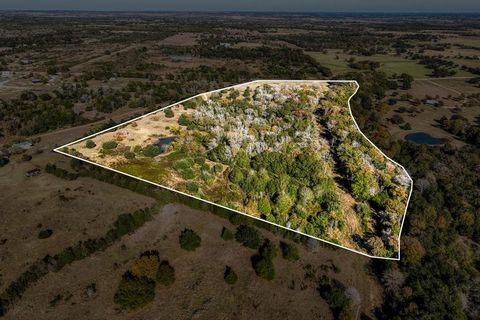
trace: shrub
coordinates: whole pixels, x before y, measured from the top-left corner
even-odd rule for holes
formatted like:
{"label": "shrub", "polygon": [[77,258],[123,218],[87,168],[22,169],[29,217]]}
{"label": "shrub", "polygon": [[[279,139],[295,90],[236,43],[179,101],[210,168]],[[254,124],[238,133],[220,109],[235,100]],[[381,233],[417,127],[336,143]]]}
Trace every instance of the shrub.
{"label": "shrub", "polygon": [[86,148],[92,149],[92,148],[96,147],[96,143],[93,140],[89,139],[87,140],[86,140],[85,144]]}
{"label": "shrub", "polygon": [[175,279],[175,272],[174,268],[170,265],[168,261],[165,260],[160,263],[156,275],[156,279],[157,283],[167,286],[168,286],[174,283]]}
{"label": "shrub", "polygon": [[222,239],[229,241],[234,239],[234,235],[232,231],[229,229],[225,227],[223,227],[221,235]]}
{"label": "shrub", "polygon": [[[358,203],[360,204],[356,204],[355,208],[357,215],[360,219],[361,224],[363,229],[366,230],[368,229],[368,224],[372,216],[372,211],[370,207],[367,204],[363,203]],[[374,197],[374,200],[378,198]]]}
{"label": "shrub", "polygon": [[146,277],[150,279],[155,279],[157,272],[159,268],[159,259],[157,255],[143,255],[135,261],[131,269],[132,274],[138,278],[142,277]]}
{"label": "shrub", "polygon": [[[199,165],[202,166],[202,170],[204,168],[203,165],[205,165],[206,159],[204,156],[197,156],[194,158],[194,162]],[[209,168],[208,164],[206,164],[206,165],[208,166],[208,170]]]}
{"label": "shrub", "polygon": [[188,191],[194,193],[198,192],[199,188],[197,184],[198,183],[192,182],[191,181],[187,183],[186,187]]}
{"label": "shrub", "polygon": [[235,239],[239,242],[244,246],[253,249],[258,249],[260,246],[261,242],[261,238],[258,232],[254,227],[246,225],[240,225],[237,229],[237,230],[235,234]]}
{"label": "shrub", "polygon": [[273,263],[273,261],[265,257],[263,257],[259,255],[256,255],[252,257],[252,264],[255,271],[257,275],[265,279],[269,280],[273,280],[275,277],[275,271]]}
{"label": "shrub", "polygon": [[8,164],[9,160],[9,159],[5,157],[1,157],[0,155],[0,167],[4,166],[4,165]]}
{"label": "shrub", "polygon": [[172,118],[174,117],[174,113],[172,109],[170,108],[168,108],[164,110],[164,113],[167,118]]}
{"label": "shrub", "polygon": [[161,152],[160,148],[158,146],[150,144],[151,145],[147,145],[144,149],[143,147],[143,155],[147,157],[154,157],[160,154]]}
{"label": "shrub", "polygon": [[287,260],[290,261],[296,261],[300,258],[299,257],[298,251],[296,246],[289,244],[285,242],[281,241],[280,243],[280,247],[282,252],[282,257]]}
{"label": "shrub", "polygon": [[202,164],[201,165],[201,169],[203,172],[207,172],[210,173],[211,171],[210,166],[208,164],[204,163]]}
{"label": "shrub", "polygon": [[244,177],[244,176],[240,168],[236,167],[235,166],[229,174],[229,178],[232,183],[237,184],[241,183],[243,181]]}
{"label": "shrub", "polygon": [[262,245],[259,249],[259,255],[267,259],[272,260],[276,257],[278,253],[278,249],[274,243],[268,239],[265,239],[264,243]]}
{"label": "shrub", "polygon": [[186,159],[180,159],[182,160],[178,160],[173,163],[173,168],[178,171],[181,171],[190,168],[190,166],[194,163],[190,163],[190,161]]}
{"label": "shrub", "polygon": [[274,268],[273,259],[278,255],[278,250],[274,243],[269,240],[270,239],[266,239],[262,245],[259,249],[259,251],[257,255],[252,256],[251,261],[252,261],[252,265],[257,275],[268,280],[273,280],[275,276],[275,272]]}
{"label": "shrub", "polygon": [[265,196],[259,200],[258,205],[258,209],[260,213],[264,215],[268,215],[271,214],[271,208],[270,199],[267,197]]}
{"label": "shrub", "polygon": [[339,196],[335,191],[327,191],[322,195],[321,204],[322,208],[328,212],[335,211],[340,211],[341,209],[340,197]]}
{"label": "shrub", "polygon": [[223,170],[223,165],[221,164],[215,164],[213,168],[214,172],[217,173],[221,173]]}
{"label": "shrub", "polygon": [[345,293],[346,288],[343,284],[338,281],[334,279],[330,279],[323,275],[319,282],[318,290],[323,299],[325,299],[331,310],[335,319],[354,319],[352,312],[351,307],[351,301]]}
{"label": "shrub", "polygon": [[118,288],[114,296],[114,302],[119,305],[123,308],[131,310],[137,309],[144,306],[154,300],[155,292],[155,282],[149,279],[144,277],[138,278],[127,272],[123,276]]}
{"label": "shrub", "polygon": [[128,150],[123,153],[125,154],[123,154],[126,159],[130,160],[135,158],[135,153],[131,151]]}
{"label": "shrub", "polygon": [[53,233],[54,232],[50,229],[41,229],[38,235],[39,240],[40,239],[46,239],[50,237]]}
{"label": "shrub", "polygon": [[190,180],[194,178],[195,178],[195,173],[192,169],[188,168],[182,171],[181,172],[181,177],[186,180]]}
{"label": "shrub", "polygon": [[391,122],[394,124],[401,124],[405,122],[403,118],[399,115],[398,114],[394,114],[391,119]]}
{"label": "shrub", "polygon": [[351,188],[353,197],[358,200],[363,201],[369,200],[371,196],[370,189],[374,184],[373,178],[370,174],[361,172],[355,172],[352,177]]}
{"label": "shrub", "polygon": [[180,116],[178,120],[178,124],[183,126],[187,126],[191,124],[191,120],[187,115],[183,114],[181,115]]}
{"label": "shrub", "polygon": [[231,285],[235,283],[238,279],[238,277],[237,275],[230,266],[226,266],[224,274],[224,279],[226,283]]}
{"label": "shrub", "polygon": [[192,230],[190,229],[187,229],[183,230],[179,237],[179,242],[182,249],[189,251],[193,251],[201,245],[201,239],[199,235]]}
{"label": "shrub", "polygon": [[106,142],[105,141],[102,145],[102,148],[106,150],[111,150],[117,148],[118,144],[116,141],[111,140]]}
{"label": "shrub", "polygon": [[293,200],[287,193],[281,192],[275,200],[274,208],[275,214],[281,217],[285,217],[287,216],[289,211],[293,204]]}

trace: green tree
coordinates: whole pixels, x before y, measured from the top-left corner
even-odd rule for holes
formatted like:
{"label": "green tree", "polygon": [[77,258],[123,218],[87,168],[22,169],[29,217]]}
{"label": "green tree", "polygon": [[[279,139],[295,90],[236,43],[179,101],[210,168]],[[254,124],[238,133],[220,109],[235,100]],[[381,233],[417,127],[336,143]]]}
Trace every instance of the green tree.
{"label": "green tree", "polygon": [[123,153],[125,154],[123,154],[126,159],[130,160],[135,158],[135,153],[131,151],[128,150]]}
{"label": "green tree", "polygon": [[172,109],[170,108],[168,108],[164,110],[165,117],[168,118],[172,118],[174,117],[174,113]]}
{"label": "green tree", "polygon": [[151,279],[155,279],[156,274],[159,266],[159,259],[157,255],[143,255],[134,262],[131,269],[131,273],[138,278],[145,277]]}
{"label": "green tree", "polygon": [[214,165],[213,168],[214,172],[217,173],[217,174],[222,172],[223,170],[223,165],[218,163]]}
{"label": "green tree", "polygon": [[281,241],[280,244],[280,246],[282,253],[283,258],[289,261],[295,261],[299,260],[299,256],[297,247],[286,242]]}
{"label": "green tree", "polygon": [[238,279],[238,276],[230,266],[226,266],[224,273],[224,279],[226,283],[231,285],[235,283]]}
{"label": "green tree", "polygon": [[189,192],[194,193],[198,192],[199,188],[198,184],[192,181],[188,181],[190,182],[187,182],[186,187]]}
{"label": "green tree", "polygon": [[235,184],[239,184],[243,181],[244,177],[242,170],[236,166],[234,166],[231,171],[229,175],[229,178],[231,182]]}
{"label": "green tree", "polygon": [[339,195],[334,191],[327,191],[322,195],[321,202],[322,208],[328,212],[335,211],[340,211],[341,207],[341,204]]}
{"label": "green tree", "polygon": [[400,77],[402,84],[401,88],[404,90],[407,90],[411,88],[412,83],[414,79],[411,75],[404,73],[403,72],[400,76]]}
{"label": "green tree", "polygon": [[261,255],[257,255],[253,257],[252,258],[252,264],[255,271],[257,275],[265,279],[269,280],[273,280],[275,277],[275,270],[274,265],[272,260],[265,257],[259,256]]}
{"label": "green tree", "polygon": [[161,152],[160,148],[156,145],[150,144],[143,148],[143,155],[147,157],[154,157],[160,154]]}
{"label": "green tree", "polygon": [[123,308],[130,310],[134,310],[142,307],[154,300],[155,294],[155,282],[145,277],[138,278],[127,272],[127,273],[123,275],[118,288],[114,296],[114,302],[119,305]]}
{"label": "green tree", "polygon": [[374,186],[373,177],[367,173],[361,172],[357,172],[352,175],[351,184],[352,194],[354,198],[358,200],[363,201],[369,200],[371,196],[370,189]]}
{"label": "green tree", "polygon": [[241,168],[249,168],[250,166],[250,159],[247,154],[244,150],[240,150],[235,157],[235,165]]}
{"label": "green tree", "polygon": [[229,229],[225,227],[223,227],[221,235],[222,239],[227,240],[232,240],[234,239],[234,235],[232,231]]}
{"label": "green tree", "polygon": [[201,243],[201,237],[194,231],[190,229],[184,229],[181,233],[179,237],[179,242],[182,249],[189,251],[193,251],[200,247]]}
{"label": "green tree", "polygon": [[87,140],[86,140],[85,144],[86,148],[92,149],[92,148],[96,147],[96,143],[93,140],[89,139]]}
{"label": "green tree", "polygon": [[117,142],[113,140],[108,140],[110,141],[107,141],[102,144],[102,148],[106,150],[112,150],[116,148],[117,148],[118,144]]}
{"label": "green tree", "polygon": [[283,192],[278,195],[278,196],[275,201],[274,206],[274,213],[279,217],[286,218],[293,204],[293,202],[291,198],[287,193]]}
{"label": "green tree", "polygon": [[185,114],[181,114],[178,120],[179,125],[185,126],[189,126],[192,122],[191,118]]}
{"label": "green tree", "polygon": [[266,215],[270,215],[272,210],[271,208],[270,199],[266,196],[265,196],[261,198],[258,203],[258,209],[261,214]]}
{"label": "green tree", "polygon": [[175,279],[175,272],[174,268],[170,265],[168,261],[164,260],[160,263],[156,275],[156,282],[162,285],[167,286],[168,286],[174,283]]}
{"label": "green tree", "polygon": [[244,246],[253,249],[258,249],[260,246],[262,241],[257,229],[251,226],[245,225],[240,225],[237,229],[235,235],[235,239],[239,242]]}

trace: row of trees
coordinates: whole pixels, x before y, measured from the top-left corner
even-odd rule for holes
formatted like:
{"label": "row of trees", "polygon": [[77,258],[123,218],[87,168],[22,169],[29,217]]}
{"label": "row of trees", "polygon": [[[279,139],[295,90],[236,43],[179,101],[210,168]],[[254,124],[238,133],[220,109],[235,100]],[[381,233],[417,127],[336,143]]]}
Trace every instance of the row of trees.
{"label": "row of trees", "polygon": [[0,295],[0,316],[5,315],[17,300],[21,298],[26,289],[44,277],[51,271],[57,272],[63,269],[67,265],[75,261],[81,260],[95,253],[106,249],[125,235],[133,232],[140,227],[151,218],[151,215],[157,213],[158,207],[153,207],[129,213],[119,215],[113,225],[103,237],[84,241],[80,241],[74,245],[65,249],[54,255],[47,255],[41,259],[36,261],[29,266],[28,269],[8,285]]}

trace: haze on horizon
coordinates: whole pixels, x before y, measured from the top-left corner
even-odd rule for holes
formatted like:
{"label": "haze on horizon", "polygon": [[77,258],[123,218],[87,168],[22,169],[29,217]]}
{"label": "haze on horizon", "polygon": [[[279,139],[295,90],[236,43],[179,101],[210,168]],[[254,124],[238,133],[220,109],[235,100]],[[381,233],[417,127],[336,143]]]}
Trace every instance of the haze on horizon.
{"label": "haze on horizon", "polygon": [[236,1],[214,0],[205,0],[200,2],[196,0],[139,0],[135,1],[127,0],[84,0],[80,1],[66,0],[2,0],[0,4],[0,10],[80,10],[103,11],[255,11],[288,12],[351,12],[414,13],[480,13],[480,1],[476,0],[408,0],[396,1],[374,0],[301,0],[293,2],[288,0],[266,0],[260,1],[252,0]]}

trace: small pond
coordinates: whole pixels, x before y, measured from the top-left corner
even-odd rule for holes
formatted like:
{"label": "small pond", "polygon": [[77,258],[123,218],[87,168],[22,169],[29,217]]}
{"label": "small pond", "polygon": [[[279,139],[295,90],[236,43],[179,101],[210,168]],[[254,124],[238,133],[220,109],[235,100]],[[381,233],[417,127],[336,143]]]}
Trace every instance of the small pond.
{"label": "small pond", "polygon": [[176,137],[174,136],[170,136],[172,137],[165,137],[159,138],[155,144],[156,145],[159,147],[162,153],[165,152],[166,148],[167,144],[168,145],[175,140]]}
{"label": "small pond", "polygon": [[444,144],[447,141],[444,139],[434,137],[429,134],[425,132],[414,132],[416,133],[411,133],[405,136],[405,139],[419,144],[438,145]]}

